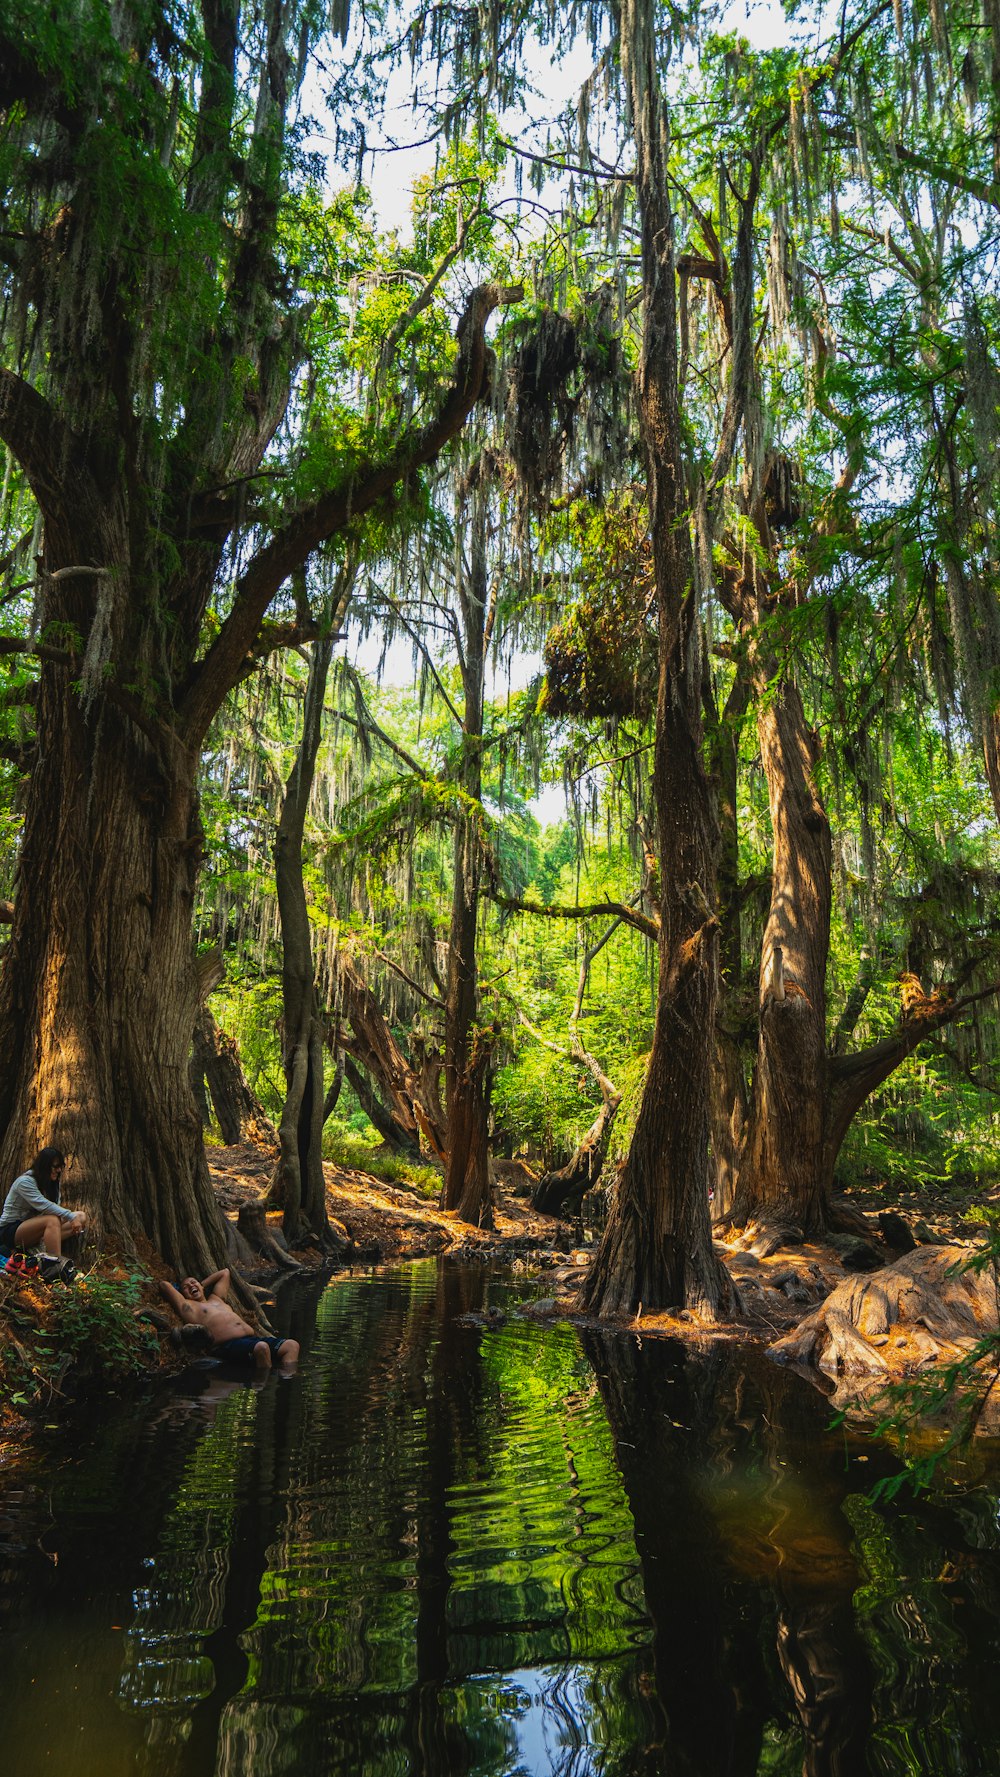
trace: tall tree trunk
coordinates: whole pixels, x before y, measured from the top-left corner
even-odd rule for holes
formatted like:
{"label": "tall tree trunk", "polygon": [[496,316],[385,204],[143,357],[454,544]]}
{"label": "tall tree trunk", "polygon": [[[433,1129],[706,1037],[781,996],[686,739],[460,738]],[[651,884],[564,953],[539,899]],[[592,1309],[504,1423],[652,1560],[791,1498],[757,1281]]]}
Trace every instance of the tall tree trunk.
{"label": "tall tree trunk", "polygon": [[[494,1032],[477,1027],[478,993],[476,948],[479,896],[479,837],[473,819],[463,813],[458,816],[454,846],[455,872],[448,964],[445,1065],[447,1146],[442,1204],[464,1220],[478,1226],[492,1226],[492,1189],[489,1170],[488,1126],[493,1070]],[[469,792],[479,799],[479,782]],[[469,776],[478,780],[478,764]]]}
{"label": "tall tree trunk", "polygon": [[[0,1029],[6,1066],[0,1085],[0,1169],[10,1177],[42,1142],[58,1142],[71,1160],[66,1196],[90,1208],[95,1229],[129,1253],[142,1233],[174,1268],[205,1273],[224,1262],[229,1237],[210,1187],[188,1061],[198,1001],[190,919],[202,846],[196,784],[199,749],[224,698],[274,646],[314,632],[311,612],[289,625],[266,624],[271,604],[316,551],[380,503],[458,434],[483,392],[490,360],[484,329],[496,306],[521,298],[520,287],[481,286],[465,305],[452,381],[424,424],[403,430],[394,447],[283,510],[250,542],[243,498],[288,407],[301,341],[274,278],[287,78],[295,62],[284,51],[289,22],[279,4],[269,14],[250,157],[232,157],[222,83],[235,95],[235,38],[224,21],[206,29],[204,66],[185,43],[186,74],[202,92],[197,131],[206,130],[189,194],[211,235],[236,208],[244,218],[216,313],[189,314],[190,278],[181,271],[173,293],[180,305],[159,335],[140,324],[153,291],[163,285],[156,254],[144,263],[142,227],[107,233],[107,187],[92,157],[75,161],[77,127],[90,143],[105,107],[122,103],[144,121],[133,135],[145,153],[149,82],[126,29],[109,87],[94,88],[86,108],[51,106],[48,71],[26,97],[25,165],[34,165],[38,128],[79,173],[54,253],[55,272],[28,289],[14,266],[18,313],[33,314],[37,386],[0,364],[0,437],[29,484],[42,520],[37,637],[17,638],[17,650],[40,661],[36,759],[27,799],[16,907],[0,985]],[[177,425],[162,426],[156,337],[173,338],[173,325],[193,327],[190,376],[179,362],[171,402]],[[202,625],[223,562],[228,583],[236,554],[242,566],[209,638]],[[321,1218],[312,1169],[298,1186],[307,1215]],[[323,1112],[319,1109],[286,1129],[287,1152]],[[317,1045],[307,1038],[295,1050],[317,1073]],[[235,383],[230,373],[236,341],[243,370]]]}
{"label": "tall tree trunk", "polygon": [[826,1222],[822,1166],[826,1064],[826,971],[829,943],[832,892],[831,828],[814,779],[819,745],[807,725],[799,690],[788,676],[775,688],[774,661],[768,660],[758,682],[758,736],[768,787],[773,843],[771,904],[762,947],[759,981],[759,1042],[743,1158],[732,1219],[741,1225],[754,1216],[789,1221],[809,1232],[821,1231]]}
{"label": "tall tree trunk", "polygon": [[305,822],[313,784],[327,680],[333,645],[330,632],[313,644],[304,703],[302,736],[297,757],[286,786],[275,842],[276,887],[282,935],[283,1059],[287,1089],[279,1127],[279,1159],[270,1197],[281,1205],[283,1230],[289,1242],[299,1238],[306,1229],[326,1243],[331,1240],[322,1158],[325,1088],[324,1081],[325,1033],[317,998],[311,934],[302,865]]}
{"label": "tall tree trunk", "polygon": [[494,608],[487,591],[486,540],[490,471],[482,457],[472,475],[472,521],[469,541],[470,567],[459,579],[465,649],[461,666],[465,701],[461,739],[462,753],[459,779],[462,801],[456,820],[454,847],[454,882],[449,943],[445,1027],[445,1074],[447,1145],[442,1205],[473,1225],[492,1226],[493,1213],[488,1151],[488,1130],[495,1038],[492,1032],[478,1026],[479,998],[476,946],[481,872],[481,845],[478,827],[482,787],[482,745],[486,661]]}
{"label": "tall tree trunk", "polygon": [[45,664],[37,703],[38,753],[27,802],[11,941],[4,954],[0,1002],[0,1030],[7,1064],[0,1087],[0,1177],[14,1177],[41,1144],[59,1145],[68,1155],[67,1200],[87,1207],[96,1236],[133,1255],[137,1236],[144,1235],[176,1271],[204,1273],[223,1262],[227,1248],[226,1226],[211,1189],[188,1065],[198,997],[190,915],[202,845],[196,785],[196,755],[178,745],[156,748],[126,715],[101,696],[88,708],[69,686],[72,668]]}
{"label": "tall tree trunk", "polygon": [[199,1079],[207,1084],[223,1142],[228,1145],[250,1142],[266,1146],[278,1146],[278,1137],[270,1120],[246,1079],[236,1041],[221,1030],[209,1007],[202,1005],[195,1023],[193,1062]]}
{"label": "tall tree trunk", "polygon": [[713,1221],[725,1217],[732,1208],[742,1156],[748,1100],[742,1046],[733,1022],[738,1016],[743,973],[738,814],[738,760],[740,727],[750,699],[750,681],[745,661],[741,659],[721,718],[717,715],[710,694],[706,701],[711,707],[708,741],[713,784],[716,790],[719,836],[717,885],[720,925],[720,981],[710,1085],[710,1113],[714,1170]]}
{"label": "tall tree trunk", "polygon": [[727,1272],[713,1249],[708,1201],[709,1082],[716,1010],[718,923],[714,910],[716,836],[711,795],[702,760],[698,620],[683,480],[677,372],[676,301],[672,218],[667,174],[669,123],[659,75],[656,33],[647,0],[622,0],[621,53],[635,133],[643,267],[643,341],[638,383],[658,612],[659,671],[653,780],[660,856],[661,916],[657,1012],[650,1063],[634,1135],[601,1245],[583,1291],[587,1307],[603,1315],[686,1305],[714,1317],[728,1312],[734,1298]]}

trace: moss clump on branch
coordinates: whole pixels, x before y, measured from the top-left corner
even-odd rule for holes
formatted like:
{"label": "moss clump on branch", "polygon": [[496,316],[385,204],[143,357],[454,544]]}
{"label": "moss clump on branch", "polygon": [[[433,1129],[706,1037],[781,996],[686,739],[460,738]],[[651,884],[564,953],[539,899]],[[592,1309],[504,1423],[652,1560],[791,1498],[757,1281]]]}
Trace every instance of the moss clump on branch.
{"label": "moss clump on branch", "polygon": [[548,715],[614,719],[650,717],[655,707],[658,667],[657,617],[645,507],[627,494],[600,507],[577,501],[568,513],[568,528],[580,557],[585,590],[550,633],[545,646],[546,679],[543,704]]}
{"label": "moss clump on branch", "polygon": [[657,673],[656,632],[633,587],[617,581],[576,602],[563,622],[552,629],[545,646],[546,677],[543,708],[552,717],[577,716],[588,718],[648,718],[655,704]]}
{"label": "moss clump on branch", "polygon": [[524,507],[538,509],[560,492],[567,465],[575,447],[582,446],[582,479],[598,493],[603,485],[603,463],[620,465],[625,445],[623,414],[627,393],[621,344],[602,299],[573,318],[552,309],[544,309],[525,334],[510,365],[506,428],[507,445],[519,480]]}

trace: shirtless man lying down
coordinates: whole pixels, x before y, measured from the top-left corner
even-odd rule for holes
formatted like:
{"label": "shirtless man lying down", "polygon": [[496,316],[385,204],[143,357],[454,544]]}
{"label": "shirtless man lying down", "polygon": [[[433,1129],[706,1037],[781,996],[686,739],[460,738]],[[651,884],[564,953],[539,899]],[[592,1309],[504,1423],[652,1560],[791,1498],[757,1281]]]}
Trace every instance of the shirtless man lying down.
{"label": "shirtless man lying down", "polygon": [[203,1328],[211,1343],[212,1356],[265,1371],[272,1367],[272,1356],[277,1359],[282,1370],[287,1371],[294,1367],[299,1355],[299,1345],[295,1340],[256,1333],[228,1304],[226,1297],[230,1281],[230,1272],[227,1268],[215,1272],[200,1282],[193,1277],[183,1278],[180,1289],[165,1281],[160,1282],[160,1291],[186,1324]]}

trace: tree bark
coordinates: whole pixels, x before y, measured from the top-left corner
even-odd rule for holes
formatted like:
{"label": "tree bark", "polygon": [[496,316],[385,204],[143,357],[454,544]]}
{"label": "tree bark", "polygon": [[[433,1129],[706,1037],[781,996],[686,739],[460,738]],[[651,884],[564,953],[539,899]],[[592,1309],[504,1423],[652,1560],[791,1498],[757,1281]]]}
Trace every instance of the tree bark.
{"label": "tree bark", "polygon": [[324,1077],[325,1033],[316,992],[312,939],[304,881],[302,854],[305,826],[321,733],[321,722],[333,642],[330,630],[313,645],[303,709],[303,730],[297,756],[285,790],[275,841],[275,877],[282,937],[283,1059],[287,1090],[279,1127],[279,1159],[269,1198],[281,1206],[285,1237],[292,1243],[308,1230],[325,1245],[331,1241],[322,1159],[325,1089]]}
{"label": "tree bark", "polygon": [[208,1005],[200,1007],[195,1026],[193,1063],[197,1077],[210,1093],[223,1142],[228,1146],[248,1142],[263,1146],[278,1146],[278,1138],[274,1127],[245,1077],[236,1040],[222,1032]]}
{"label": "tree bark", "polygon": [[677,372],[675,265],[668,174],[669,123],[658,70],[657,47],[650,12],[639,0],[622,0],[620,48],[635,132],[643,269],[643,339],[638,384],[658,612],[659,671],[653,779],[660,861],[661,911],[657,1013],[649,1068],[632,1143],[602,1241],[584,1288],[585,1305],[599,1314],[634,1314],[638,1308],[692,1307],[714,1317],[728,1313],[734,1299],[728,1274],[713,1249],[708,1200],[709,1081],[717,996],[718,923],[714,909],[716,835],[711,794],[702,760],[698,616],[693,593],[690,536],[684,493]]}
{"label": "tree bark", "polygon": [[[180,747],[154,748],[128,717],[103,698],[88,708],[70,687],[70,668],[45,664],[37,710],[39,746],[27,805],[13,926],[0,985],[0,1030],[9,1064],[0,1083],[0,1176],[14,1177],[42,1144],[60,1145],[69,1159],[66,1198],[87,1208],[95,1234],[132,1256],[142,1234],[175,1270],[203,1275],[221,1263],[227,1249],[225,1225],[211,1189],[188,1065],[198,999],[190,916],[202,844],[196,792],[196,756]],[[78,560],[79,545],[71,542],[65,553]]]}
{"label": "tree bark", "polygon": [[493,1071],[494,1033],[478,1026],[479,994],[476,945],[482,862],[479,827],[482,786],[482,746],[486,660],[494,608],[487,588],[486,535],[490,472],[481,458],[473,479],[468,571],[458,576],[465,648],[461,666],[464,694],[459,781],[461,799],[455,825],[453,897],[449,941],[445,1020],[445,1082],[447,1141],[442,1206],[475,1226],[493,1226],[492,1188],[488,1151],[488,1124]]}
{"label": "tree bark", "polygon": [[759,1217],[791,1222],[810,1233],[822,1231],[826,1220],[822,1171],[826,1061],[826,978],[832,895],[830,826],[814,779],[819,747],[807,724],[798,688],[786,675],[776,687],[773,660],[758,675],[758,737],[768,787],[773,843],[772,890],[759,970],[759,1040],[742,1164],[732,1214],[738,1225]]}
{"label": "tree bark", "polygon": [[738,1017],[743,974],[738,812],[738,753],[740,728],[750,700],[750,677],[741,658],[721,719],[709,692],[705,701],[710,710],[708,744],[712,781],[716,792],[719,839],[717,886],[720,926],[720,980],[710,1084],[710,1118],[714,1169],[713,1222],[722,1219],[732,1209],[742,1156],[748,1103],[743,1047],[733,1023]]}

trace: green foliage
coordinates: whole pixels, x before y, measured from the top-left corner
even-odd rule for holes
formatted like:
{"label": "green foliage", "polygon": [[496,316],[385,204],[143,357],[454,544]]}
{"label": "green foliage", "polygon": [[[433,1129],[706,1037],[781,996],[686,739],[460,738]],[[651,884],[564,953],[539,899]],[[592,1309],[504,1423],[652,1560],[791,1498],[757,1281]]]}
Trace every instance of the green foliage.
{"label": "green foliage", "polygon": [[427,1201],[435,1200],[441,1193],[442,1177],[440,1169],[432,1165],[415,1162],[386,1152],[357,1134],[346,1130],[342,1122],[326,1129],[323,1148],[324,1158],[342,1168],[366,1173],[385,1182],[409,1187]]}
{"label": "green foliage", "polygon": [[[156,1357],[156,1340],[149,1326],[134,1318],[143,1279],[136,1273],[123,1278],[92,1271],[80,1275],[72,1285],[32,1285],[30,1301],[15,1285],[4,1285],[0,1314],[0,1372],[12,1403],[19,1407],[50,1406],[52,1399],[66,1392],[81,1393],[93,1386],[117,1386],[146,1372]],[[45,1290],[41,1307],[35,1299]]]}

